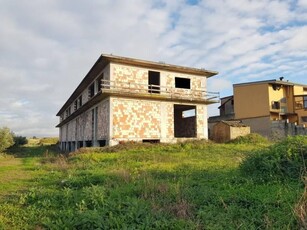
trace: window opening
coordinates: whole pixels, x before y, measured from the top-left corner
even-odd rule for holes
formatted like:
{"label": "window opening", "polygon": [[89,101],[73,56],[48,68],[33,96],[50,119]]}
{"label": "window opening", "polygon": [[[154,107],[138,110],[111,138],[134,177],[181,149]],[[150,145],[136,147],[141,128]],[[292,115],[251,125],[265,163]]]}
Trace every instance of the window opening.
{"label": "window opening", "polygon": [[272,109],[274,109],[279,110],[280,108],[280,102],[276,101],[273,101],[272,104]]}
{"label": "window opening", "polygon": [[103,147],[106,146],[106,140],[98,140],[98,143],[99,147]]}
{"label": "window opening", "polygon": [[178,88],[190,89],[190,79],[187,78],[175,77],[175,87]]}
{"label": "window opening", "polygon": [[79,96],[78,100],[78,104],[79,108],[82,106],[82,96]]}
{"label": "window opening", "polygon": [[88,94],[89,98],[92,98],[95,94],[95,84],[93,83],[89,86],[88,90]]}
{"label": "window opening", "polygon": [[145,143],[149,143],[153,144],[160,143],[160,139],[143,139],[142,142]]}
{"label": "window opening", "polygon": [[196,110],[194,109],[190,109],[192,110],[186,110],[182,112],[182,118],[187,118],[196,116]]}
{"label": "window opening", "polygon": [[301,117],[302,122],[307,122],[307,116],[302,116],[304,117]]}
{"label": "window opening", "polygon": [[160,92],[160,72],[153,71],[149,71],[148,74],[148,92],[151,93],[155,93],[159,94]]}
{"label": "window opening", "polygon": [[83,141],[78,141],[78,148],[82,148],[83,146]]}
{"label": "window opening", "polygon": [[92,147],[92,141],[85,141],[85,146],[88,147]]}

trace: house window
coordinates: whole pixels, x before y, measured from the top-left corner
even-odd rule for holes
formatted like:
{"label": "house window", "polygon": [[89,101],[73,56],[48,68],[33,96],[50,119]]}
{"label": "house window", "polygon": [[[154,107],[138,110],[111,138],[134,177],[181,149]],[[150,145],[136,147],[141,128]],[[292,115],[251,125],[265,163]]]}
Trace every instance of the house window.
{"label": "house window", "polygon": [[280,102],[276,101],[273,101],[272,104],[272,109],[274,109],[279,110],[280,108]]}
{"label": "house window", "polygon": [[175,77],[175,87],[178,88],[190,89],[191,88],[190,85],[190,79],[186,78]]}
{"label": "house window", "polygon": [[91,98],[94,96],[95,92],[95,84],[93,83],[89,86],[88,91],[88,97]]}
{"label": "house window", "polygon": [[302,122],[307,122],[307,116],[302,116],[304,117],[301,117]]}

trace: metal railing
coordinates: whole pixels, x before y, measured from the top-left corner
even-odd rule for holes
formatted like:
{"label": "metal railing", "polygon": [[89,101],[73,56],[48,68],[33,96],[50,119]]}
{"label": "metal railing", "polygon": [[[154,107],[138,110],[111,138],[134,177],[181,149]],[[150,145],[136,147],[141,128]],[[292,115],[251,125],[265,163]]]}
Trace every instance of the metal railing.
{"label": "metal railing", "polygon": [[205,90],[201,89],[190,89],[170,87],[163,86],[150,84],[151,85],[131,82],[111,81],[102,79],[101,83],[101,87],[102,93],[130,94],[136,96],[144,96],[146,97],[151,96],[156,97],[160,95],[163,97],[171,98],[173,99],[196,100],[212,102],[218,102],[220,97],[219,92],[209,92]]}

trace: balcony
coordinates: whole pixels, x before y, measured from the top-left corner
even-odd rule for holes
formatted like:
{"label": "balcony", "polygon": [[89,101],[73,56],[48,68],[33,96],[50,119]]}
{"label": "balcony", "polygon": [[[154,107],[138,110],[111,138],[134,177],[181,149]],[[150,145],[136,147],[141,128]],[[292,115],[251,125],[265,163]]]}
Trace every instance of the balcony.
{"label": "balcony", "polygon": [[218,92],[209,92],[205,90],[199,89],[187,89],[171,87],[167,87],[158,85],[152,85],[136,83],[122,82],[116,81],[102,80],[101,85],[101,89],[102,95],[109,96],[113,95],[133,98],[145,98],[157,100],[178,101],[192,102],[205,104],[209,104],[218,103],[220,97]]}

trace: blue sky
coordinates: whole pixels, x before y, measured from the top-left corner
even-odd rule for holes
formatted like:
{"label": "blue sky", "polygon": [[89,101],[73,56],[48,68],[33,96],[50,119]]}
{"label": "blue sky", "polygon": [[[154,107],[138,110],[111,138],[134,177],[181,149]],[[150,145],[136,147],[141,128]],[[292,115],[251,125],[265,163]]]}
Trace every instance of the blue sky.
{"label": "blue sky", "polygon": [[[58,122],[57,112],[97,59],[101,53],[111,53],[117,55],[143,59],[218,71],[219,75],[208,80],[208,90],[220,92],[222,97],[232,94],[232,84],[244,82],[271,79],[276,79],[282,76],[287,80],[307,85],[307,0],[285,0],[281,1],[265,0],[189,0],[151,0],[93,0],[89,1],[79,0],[0,0],[0,126],[8,126],[17,134],[29,136],[55,136],[59,133],[55,126]],[[217,105],[212,105],[209,110],[210,115],[217,114]]]}

